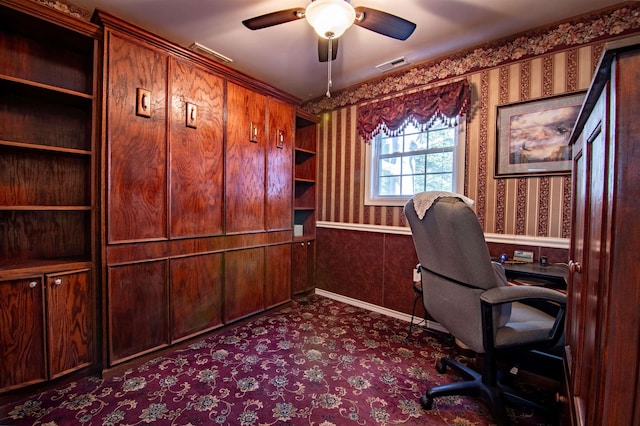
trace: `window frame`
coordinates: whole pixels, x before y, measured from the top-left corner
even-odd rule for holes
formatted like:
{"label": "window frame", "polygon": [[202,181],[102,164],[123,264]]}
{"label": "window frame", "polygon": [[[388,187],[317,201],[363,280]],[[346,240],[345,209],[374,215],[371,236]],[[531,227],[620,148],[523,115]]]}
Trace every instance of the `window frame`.
{"label": "window frame", "polygon": [[[381,196],[375,196],[375,183],[378,177],[373,175],[375,171],[374,161],[378,161],[379,157],[375,153],[374,145],[378,142],[374,139],[369,143],[365,143],[365,165],[364,188],[364,205],[375,206],[404,206],[413,195]],[[465,160],[466,122],[465,116],[460,116],[456,128],[456,138],[453,153],[453,171],[452,175],[453,185],[453,192],[463,194],[464,190]]]}

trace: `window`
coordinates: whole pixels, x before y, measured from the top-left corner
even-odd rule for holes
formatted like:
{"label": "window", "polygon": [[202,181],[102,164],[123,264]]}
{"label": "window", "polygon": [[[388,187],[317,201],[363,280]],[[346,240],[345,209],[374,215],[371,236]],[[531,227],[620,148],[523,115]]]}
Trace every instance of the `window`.
{"label": "window", "polygon": [[409,198],[416,193],[425,191],[438,190],[463,193],[464,165],[464,122],[462,118],[458,126],[450,127],[438,122],[424,131],[410,122],[398,135],[390,136],[380,133],[367,146],[366,188],[365,205],[404,205]]}

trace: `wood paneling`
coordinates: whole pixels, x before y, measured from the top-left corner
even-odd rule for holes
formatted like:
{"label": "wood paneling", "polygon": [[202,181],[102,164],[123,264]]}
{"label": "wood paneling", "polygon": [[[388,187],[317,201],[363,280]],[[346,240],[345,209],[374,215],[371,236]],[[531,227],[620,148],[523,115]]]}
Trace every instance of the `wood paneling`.
{"label": "wood paneling", "polygon": [[[224,152],[223,135],[224,82],[222,78],[185,63],[173,60],[171,64],[171,107],[170,142],[171,163],[170,168],[171,190],[171,238],[186,237],[194,237],[221,234],[223,230],[223,214],[224,210],[223,197],[223,156]],[[189,101],[197,106],[197,128],[186,126],[186,105]]]}
{"label": "wood paneling", "polygon": [[222,298],[223,280],[223,253],[176,258],[171,260],[171,283],[170,290],[171,312],[171,338],[174,342],[198,333],[213,329],[222,325],[222,312],[223,302]]}
{"label": "wood paneling", "polygon": [[[167,148],[166,144],[167,70],[168,56],[137,43],[107,32],[108,44],[107,81],[107,111],[108,119],[107,220],[108,242],[167,238]],[[136,116],[137,90],[140,88],[150,91],[150,117]]]}
{"label": "wood paneling", "polygon": [[94,358],[94,344],[95,332],[94,328],[95,308],[93,288],[90,278],[90,271],[85,270],[59,274],[54,274],[46,276],[47,290],[47,300],[46,307],[47,317],[49,372],[50,378],[54,378],[69,372],[89,365]]}
{"label": "wood paneling", "polygon": [[[226,177],[226,197],[225,201],[226,211],[225,217],[227,233],[255,231],[265,230],[265,148],[267,134],[266,129],[266,97],[233,83],[228,83],[227,88],[227,141],[225,173]],[[256,129],[256,133],[252,133],[252,129]]]}
{"label": "wood paneling", "polygon": [[[6,391],[19,386],[47,380],[44,318],[44,286],[41,276],[32,278],[19,279],[0,282],[0,356],[2,360],[0,364],[0,391]],[[35,283],[33,288],[28,284]]]}
{"label": "wood paneling", "polygon": [[381,233],[358,232],[323,228],[318,230],[316,242],[317,246],[316,259],[316,287],[380,306],[384,306],[383,295],[383,275],[384,241],[385,235]]}
{"label": "wood paneling", "polygon": [[294,117],[293,106],[269,99],[268,107],[269,123],[269,136],[266,147],[267,164],[266,179],[266,230],[292,229],[292,180],[293,166],[292,162],[293,150],[293,129]]}
{"label": "wood paneling", "polygon": [[161,260],[134,264],[109,267],[107,272],[109,305],[108,321],[110,360],[111,365],[127,360],[131,356],[139,355],[148,351],[156,349],[169,344],[168,309],[168,273],[167,261]]}
{"label": "wood paneling", "polygon": [[263,310],[265,306],[265,251],[264,247],[225,252],[225,322],[233,321]]}
{"label": "wood paneling", "polygon": [[267,246],[265,249],[266,259],[266,268],[264,281],[265,283],[265,308],[269,308],[283,303],[290,300],[291,294],[291,244],[282,244],[280,245]]}

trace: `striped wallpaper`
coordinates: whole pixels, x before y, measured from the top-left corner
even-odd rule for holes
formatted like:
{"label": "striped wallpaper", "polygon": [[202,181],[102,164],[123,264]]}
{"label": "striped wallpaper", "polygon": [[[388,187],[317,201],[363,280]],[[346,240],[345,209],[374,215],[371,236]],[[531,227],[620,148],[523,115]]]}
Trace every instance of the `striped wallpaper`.
{"label": "striped wallpaper", "polygon": [[[472,106],[467,118],[466,141],[465,194],[477,202],[474,207],[486,233],[521,235],[536,237],[568,238],[570,230],[571,192],[571,176],[493,179],[496,132],[496,107],[501,104],[532,99],[587,89],[603,48],[603,43],[595,43],[466,74],[472,86]],[[364,206],[365,145],[356,132],[356,117],[357,105],[351,105],[321,114],[318,144],[318,221],[387,226],[407,226],[401,207]]]}

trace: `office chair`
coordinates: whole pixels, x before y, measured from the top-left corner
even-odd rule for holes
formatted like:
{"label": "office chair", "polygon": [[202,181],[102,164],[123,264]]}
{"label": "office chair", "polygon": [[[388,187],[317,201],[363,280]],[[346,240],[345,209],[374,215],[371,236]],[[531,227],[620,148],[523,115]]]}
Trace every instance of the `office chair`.
{"label": "office chair", "polygon": [[[451,395],[479,396],[487,402],[498,424],[508,424],[503,402],[508,402],[541,409],[545,407],[520,395],[501,381],[503,371],[498,371],[498,358],[504,355],[549,347],[557,344],[562,335],[564,320],[566,296],[558,291],[541,287],[508,285],[502,265],[491,261],[480,223],[470,205],[474,202],[463,196],[451,193],[427,192],[416,195],[405,204],[404,211],[411,229],[415,247],[422,270],[423,303],[428,313],[454,337],[476,353],[483,354],[482,374],[450,358],[442,358],[435,367],[443,374],[449,366],[460,372],[468,380],[429,388],[420,400],[423,408],[431,410],[434,398]],[[533,306],[529,302],[553,305],[555,314],[550,314]]]}

